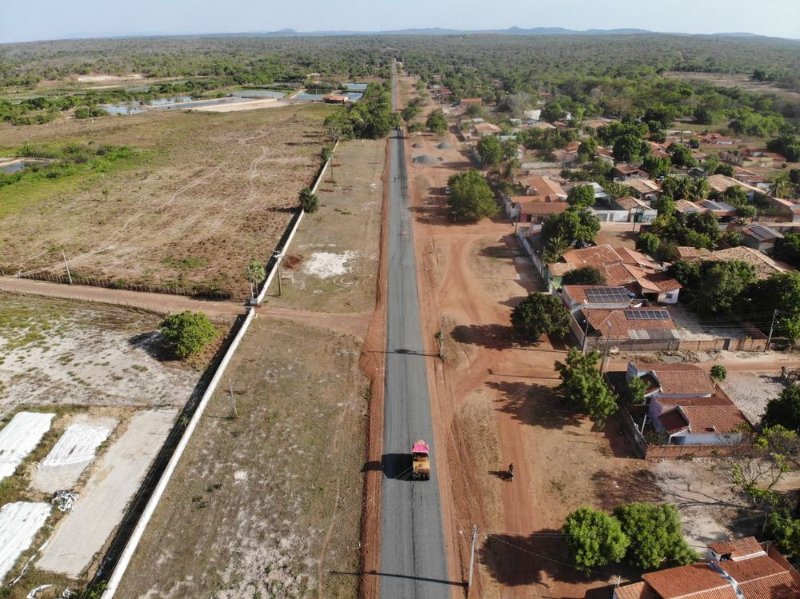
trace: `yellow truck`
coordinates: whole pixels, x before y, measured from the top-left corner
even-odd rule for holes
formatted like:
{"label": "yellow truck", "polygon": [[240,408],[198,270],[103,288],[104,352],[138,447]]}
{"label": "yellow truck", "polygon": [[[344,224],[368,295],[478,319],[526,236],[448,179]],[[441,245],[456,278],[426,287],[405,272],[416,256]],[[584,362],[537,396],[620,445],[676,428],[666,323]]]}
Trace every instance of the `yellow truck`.
{"label": "yellow truck", "polygon": [[428,444],[423,440],[419,440],[412,445],[412,480],[429,480],[430,476],[430,463],[429,454],[430,452]]}

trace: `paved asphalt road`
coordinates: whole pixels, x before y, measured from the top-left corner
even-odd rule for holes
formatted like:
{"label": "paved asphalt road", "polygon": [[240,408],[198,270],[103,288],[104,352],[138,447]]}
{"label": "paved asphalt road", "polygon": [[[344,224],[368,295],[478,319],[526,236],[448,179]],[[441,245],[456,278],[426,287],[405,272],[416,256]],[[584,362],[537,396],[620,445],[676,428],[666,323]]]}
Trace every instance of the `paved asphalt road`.
{"label": "paved asphalt road", "polygon": [[[409,210],[404,144],[404,140],[396,130],[390,138],[391,163],[390,192],[387,339],[386,351],[384,437],[384,472],[381,517],[381,595],[383,599],[448,598],[453,584],[448,578],[434,447],[424,349],[421,332],[411,214]],[[411,464],[410,451],[412,443],[419,439],[427,440],[431,449],[431,481],[409,481]]]}

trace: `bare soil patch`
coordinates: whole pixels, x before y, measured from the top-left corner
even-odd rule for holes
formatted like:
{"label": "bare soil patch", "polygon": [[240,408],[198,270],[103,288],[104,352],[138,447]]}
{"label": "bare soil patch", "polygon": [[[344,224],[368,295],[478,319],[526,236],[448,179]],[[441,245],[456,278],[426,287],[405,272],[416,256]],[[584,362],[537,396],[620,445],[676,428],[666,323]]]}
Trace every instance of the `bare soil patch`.
{"label": "bare soil patch", "polygon": [[[305,215],[282,266],[283,296],[271,296],[268,305],[299,310],[338,312],[360,312],[374,308],[377,276],[380,256],[379,245],[383,204],[383,176],[386,141],[382,140],[357,140],[340,144],[336,151],[336,163],[333,172],[329,170],[318,191],[321,205],[317,212]],[[277,282],[273,282],[269,293],[277,294]]]}
{"label": "bare soil patch", "polygon": [[267,261],[289,220],[300,190],[312,181],[321,162],[320,149],[324,141],[321,120],[334,109],[319,105],[296,105],[263,111],[249,111],[224,114],[171,111],[79,121],[62,119],[44,127],[22,127],[0,126],[0,150],[11,151],[25,143],[62,147],[70,142],[123,145],[148,152],[149,158],[140,166],[68,180],[29,196],[24,208],[0,218],[1,268],[8,272],[65,274],[60,250],[64,250],[74,275],[118,281],[122,284],[176,286],[198,291],[212,291],[242,299],[248,293],[245,266],[252,259]]}
{"label": "bare soil patch", "polygon": [[358,582],[359,548],[368,383],[358,369],[360,344],[350,336],[260,316],[252,325],[227,371],[233,384],[238,417],[234,417],[227,385],[214,396],[144,536],[117,596],[124,598],[191,598],[207,596],[230,599],[245,597],[354,597]]}
{"label": "bare soil patch", "polygon": [[725,380],[719,385],[753,424],[759,423],[770,400],[777,398],[786,387],[781,381],[778,374],[734,372],[729,372]]}
{"label": "bare soil patch", "polygon": [[72,302],[27,296],[0,294],[0,399],[0,415],[6,415],[19,406],[92,406],[183,407],[201,374],[183,362],[163,358],[160,351],[157,332],[159,319],[153,315],[110,306],[77,304]]}

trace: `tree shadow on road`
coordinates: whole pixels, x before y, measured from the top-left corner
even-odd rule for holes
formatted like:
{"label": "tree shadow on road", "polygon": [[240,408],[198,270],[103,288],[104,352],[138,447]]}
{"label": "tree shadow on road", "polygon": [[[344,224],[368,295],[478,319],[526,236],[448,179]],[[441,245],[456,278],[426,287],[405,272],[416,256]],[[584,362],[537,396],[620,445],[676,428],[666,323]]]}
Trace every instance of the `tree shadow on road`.
{"label": "tree shadow on road", "polygon": [[555,388],[545,385],[503,381],[489,381],[486,386],[499,392],[500,396],[496,401],[496,409],[503,413],[509,414],[516,420],[526,425],[537,426],[548,429],[562,429],[568,426],[580,426],[585,418],[562,403],[556,394]]}

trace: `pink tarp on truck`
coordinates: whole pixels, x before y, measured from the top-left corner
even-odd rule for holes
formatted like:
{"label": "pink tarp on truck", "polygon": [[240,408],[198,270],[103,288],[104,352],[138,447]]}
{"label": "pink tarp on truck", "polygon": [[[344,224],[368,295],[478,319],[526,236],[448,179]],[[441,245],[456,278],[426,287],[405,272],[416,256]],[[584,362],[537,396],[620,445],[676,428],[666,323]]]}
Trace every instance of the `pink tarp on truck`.
{"label": "pink tarp on truck", "polygon": [[429,452],[429,448],[426,442],[419,441],[414,444],[412,448],[412,453],[417,454],[415,453],[426,454],[426,456]]}

